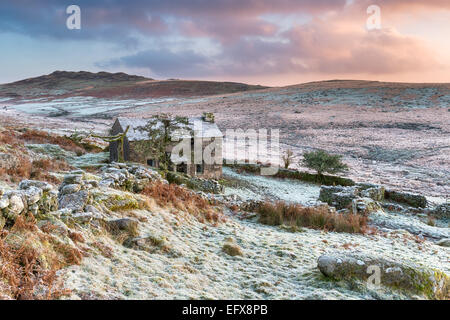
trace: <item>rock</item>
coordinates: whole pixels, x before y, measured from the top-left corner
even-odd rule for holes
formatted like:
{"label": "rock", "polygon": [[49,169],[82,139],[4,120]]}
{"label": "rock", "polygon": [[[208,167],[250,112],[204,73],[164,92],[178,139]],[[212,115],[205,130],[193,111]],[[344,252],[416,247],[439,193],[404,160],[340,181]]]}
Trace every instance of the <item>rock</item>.
{"label": "rock", "polygon": [[450,203],[448,202],[439,205],[429,211],[429,214],[437,218],[442,219],[450,219]]}
{"label": "rock", "polygon": [[373,212],[375,212],[382,209],[380,205],[377,202],[370,198],[357,198],[352,201],[352,209],[353,213],[367,215]]}
{"label": "rock", "polygon": [[382,202],[381,204],[382,208],[383,208],[389,211],[400,212],[402,212],[406,209],[402,205],[394,203],[392,203]]}
{"label": "rock", "polygon": [[450,247],[450,238],[445,238],[447,239],[442,239],[435,243],[437,244],[437,245],[445,247]]}
{"label": "rock", "polygon": [[58,209],[58,193],[57,191],[52,189],[53,190],[51,190],[47,192],[43,192],[43,195],[41,199],[38,203],[39,207],[39,212],[45,214],[54,211]]}
{"label": "rock", "polygon": [[39,208],[38,204],[35,203],[30,206],[29,206],[28,210],[33,216],[37,216],[39,213]]}
{"label": "rock", "polygon": [[373,266],[380,269],[380,275],[381,285],[406,290],[417,294],[421,294],[431,298],[443,298],[447,296],[450,284],[450,278],[444,273],[437,270],[428,269],[415,265],[407,265],[385,259],[353,254],[344,255],[342,254],[327,254],[319,257],[318,262],[318,269],[326,276],[338,280],[352,280],[356,279],[366,281],[373,272],[370,272],[369,267]]}
{"label": "rock", "polygon": [[230,238],[228,238],[224,244],[222,248],[222,251],[231,256],[243,256],[243,252],[239,245],[237,245],[234,239]]}
{"label": "rock", "polygon": [[383,201],[385,197],[385,188],[382,186],[374,186],[361,191],[360,190],[360,195],[363,197],[370,198],[376,201]]}
{"label": "rock", "polygon": [[152,181],[163,181],[161,175],[157,172],[151,169],[136,165],[129,166],[126,164],[121,164],[113,163],[101,168],[102,173],[102,177],[98,184],[103,187],[107,187],[116,188],[137,193],[143,190],[148,183]]}
{"label": "rock", "polygon": [[105,178],[107,179],[103,179],[99,182],[99,186],[106,187],[114,187],[115,182],[113,178]]}
{"label": "rock", "polygon": [[9,204],[6,215],[9,219],[15,220],[16,217],[21,214],[25,207],[22,197],[19,194],[12,192],[9,197]]}
{"label": "rock", "polygon": [[2,195],[0,198],[0,210],[8,207],[10,202],[9,199],[10,198],[6,195]]}
{"label": "rock", "polygon": [[168,172],[166,178],[171,183],[175,183],[179,185],[184,185],[190,189],[197,190],[209,193],[219,194],[224,192],[224,186],[217,181],[212,179],[205,179],[196,177],[192,177],[188,175],[174,172]]}
{"label": "rock", "polygon": [[136,179],[133,186],[133,192],[139,193],[140,192],[148,185],[150,180],[148,179]]}
{"label": "rock", "polygon": [[72,215],[72,211],[69,209],[62,209],[49,213],[52,215],[58,218],[60,217],[64,217],[64,216],[66,217]]}
{"label": "rock", "polygon": [[43,194],[43,193],[42,189],[33,186],[29,186],[24,192],[24,194],[28,204],[28,206],[30,206],[37,203],[41,198]]}
{"label": "rock", "polygon": [[76,212],[71,215],[70,218],[77,223],[78,223],[82,224],[91,222],[94,218],[96,218],[94,214],[90,212]]}
{"label": "rock", "polygon": [[83,175],[81,174],[69,174],[65,176],[63,181],[63,185],[77,184],[81,184]]}
{"label": "rock", "polygon": [[95,188],[99,186],[99,182],[95,180],[89,180],[85,182],[87,183],[86,184],[90,185],[91,187]]}
{"label": "rock", "polygon": [[25,190],[31,187],[35,187],[41,189],[43,190],[41,191],[47,192],[53,189],[52,185],[46,182],[33,180],[22,180],[19,185],[19,189]]}
{"label": "rock", "polygon": [[63,195],[75,193],[81,190],[81,185],[79,184],[67,184],[69,185],[64,185],[61,189],[60,194]]}
{"label": "rock", "polygon": [[81,190],[81,191],[74,193],[62,195],[59,198],[58,202],[59,206],[58,208],[61,209],[67,208],[72,210],[72,212],[80,212],[84,211],[84,206],[88,203],[89,197],[89,192],[85,190]]}
{"label": "rock", "polygon": [[171,249],[167,242],[166,238],[159,238],[152,235],[145,237],[129,238],[122,243],[125,247],[137,250],[142,250],[150,253],[154,253],[158,251],[162,251],[167,252]]}
{"label": "rock", "polygon": [[405,192],[401,192],[392,190],[386,190],[385,193],[385,198],[399,203],[404,203],[416,208],[425,208],[427,205],[427,201],[425,197],[421,195],[414,194]]}
{"label": "rock", "polygon": [[[35,216],[46,214],[57,209],[57,191],[53,189],[50,185],[44,182],[29,180],[25,180],[20,183],[20,189],[9,191],[0,198],[0,208],[7,219],[14,221],[17,217],[19,215],[23,213],[29,213]],[[44,191],[39,187],[43,187],[47,191]]]}
{"label": "rock", "polygon": [[243,202],[240,207],[243,210],[249,212],[255,212],[266,202],[259,200],[250,200]]}
{"label": "rock", "polygon": [[87,205],[85,208],[85,212],[89,212],[95,214],[93,215],[102,216],[102,212],[95,207],[91,205]]}
{"label": "rock", "polygon": [[138,221],[134,219],[130,218],[121,218],[123,219],[110,220],[106,222],[107,230],[112,234],[116,236],[120,235],[124,233],[129,237],[137,237],[138,235]]}
{"label": "rock", "polygon": [[72,175],[82,175],[86,172],[82,170],[72,170],[74,171],[70,171],[69,174]]}
{"label": "rock", "polygon": [[333,206],[338,210],[340,210],[351,206],[353,200],[357,198],[357,189],[354,187],[330,186],[322,186],[320,190],[319,200],[328,204],[328,205]]}

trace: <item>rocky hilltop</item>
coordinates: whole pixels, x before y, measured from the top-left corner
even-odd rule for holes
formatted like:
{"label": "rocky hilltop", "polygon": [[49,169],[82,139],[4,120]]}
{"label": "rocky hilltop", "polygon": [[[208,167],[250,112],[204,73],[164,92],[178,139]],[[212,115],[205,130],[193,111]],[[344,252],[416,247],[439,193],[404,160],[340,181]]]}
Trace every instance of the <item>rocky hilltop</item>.
{"label": "rocky hilltop", "polygon": [[241,83],[227,82],[172,80],[160,81],[149,78],[123,73],[115,73],[101,72],[95,73],[83,71],[76,72],[60,71],[56,71],[50,74],[18,81],[11,83],[0,85],[0,98],[11,98],[16,100],[38,98],[49,100],[77,96],[126,99],[131,98],[151,98],[175,96],[185,97],[214,95],[239,92],[267,88],[260,86],[254,86]]}

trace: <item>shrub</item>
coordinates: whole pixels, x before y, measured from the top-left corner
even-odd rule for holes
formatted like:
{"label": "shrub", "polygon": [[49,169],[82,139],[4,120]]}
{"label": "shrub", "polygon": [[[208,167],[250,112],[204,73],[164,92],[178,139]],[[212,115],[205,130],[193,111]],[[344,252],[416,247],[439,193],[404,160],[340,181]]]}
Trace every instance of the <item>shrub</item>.
{"label": "shrub", "polygon": [[293,226],[304,227],[340,232],[357,233],[364,233],[367,225],[367,218],[356,214],[339,214],[331,210],[327,205],[323,205],[314,207],[307,207],[297,204],[289,204],[280,201],[274,204],[267,202],[263,203],[257,207],[256,211],[259,215],[259,221],[264,224],[271,225],[281,225],[285,224]]}
{"label": "shrub", "polygon": [[0,169],[0,177],[1,177],[6,180],[12,180],[13,182],[17,182],[22,180],[24,179],[28,179],[30,176],[32,168],[32,164],[28,158],[22,156],[18,156],[20,157],[17,157],[17,163],[13,168],[5,169],[6,168]]}
{"label": "shrub", "polygon": [[46,159],[34,160],[32,163],[27,157],[19,156],[17,165],[13,168],[8,169],[0,168],[0,177],[6,180],[10,180],[14,182],[20,181],[24,179],[32,179],[46,181],[52,183],[59,183],[60,181],[54,176],[48,173],[51,172],[66,171],[72,168],[66,161],[62,160],[56,160]]}
{"label": "shrub", "polygon": [[[34,220],[25,220],[24,216],[19,216],[16,221],[10,232],[0,232],[0,260],[1,264],[0,273],[0,290],[15,299],[56,299],[61,296],[69,293],[58,279],[56,273],[59,269],[70,264],[79,263],[82,254],[76,249],[57,241],[51,236],[40,231],[37,227]],[[6,239],[11,234],[20,241],[12,243]],[[42,263],[43,258],[48,264]],[[45,247],[47,251],[43,251]]]}
{"label": "shrub", "polygon": [[20,142],[16,135],[13,131],[9,130],[5,130],[1,132],[0,133],[0,143],[2,144],[15,145],[20,144]]}
{"label": "shrub", "polygon": [[332,155],[323,150],[319,150],[317,151],[307,152],[303,154],[304,158],[301,163],[307,167],[316,171],[321,177],[325,171],[326,172],[334,174],[348,170],[348,166],[342,162],[342,156],[338,155]]}

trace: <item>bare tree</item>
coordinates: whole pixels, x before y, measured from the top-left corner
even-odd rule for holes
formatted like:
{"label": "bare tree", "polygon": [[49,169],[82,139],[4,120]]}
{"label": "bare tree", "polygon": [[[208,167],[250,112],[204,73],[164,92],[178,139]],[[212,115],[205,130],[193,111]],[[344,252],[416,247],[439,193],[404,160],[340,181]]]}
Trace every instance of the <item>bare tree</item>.
{"label": "bare tree", "polygon": [[287,169],[289,168],[290,164],[292,164],[294,156],[293,151],[290,149],[288,149],[282,157],[282,160],[284,164],[284,168]]}

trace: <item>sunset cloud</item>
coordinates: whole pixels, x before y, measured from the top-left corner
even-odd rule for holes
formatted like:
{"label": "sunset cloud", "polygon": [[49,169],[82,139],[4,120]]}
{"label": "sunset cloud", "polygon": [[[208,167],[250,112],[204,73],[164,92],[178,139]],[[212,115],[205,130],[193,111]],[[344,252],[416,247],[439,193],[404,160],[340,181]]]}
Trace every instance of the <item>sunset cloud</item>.
{"label": "sunset cloud", "polygon": [[[298,80],[316,78],[317,80],[342,76],[350,78],[363,75],[369,78],[403,79],[405,75],[431,73],[437,70],[435,81],[450,81],[450,76],[444,75],[450,64],[450,51],[444,31],[450,31],[450,21],[438,25],[428,24],[430,37],[417,32],[418,27],[412,28],[405,22],[427,13],[432,16],[450,17],[450,2],[442,0],[421,1],[411,0],[379,0],[375,2],[381,8],[382,26],[380,30],[367,31],[365,27],[368,16],[365,9],[374,2],[367,0],[283,0],[275,1],[263,0],[155,1],[133,0],[125,2],[117,0],[93,1],[84,0],[76,1],[82,11],[82,29],[75,31],[65,28],[66,6],[55,0],[43,1],[16,0],[10,3],[0,3],[0,38],[15,34],[25,37],[30,44],[41,38],[56,47],[69,43],[79,43],[81,53],[89,50],[93,43],[100,44],[113,48],[108,55],[103,49],[98,55],[90,54],[87,60],[74,55],[73,59],[80,59],[79,69],[105,70],[145,71],[145,75],[162,78],[171,77],[181,77],[211,79],[243,79],[260,77],[262,83],[273,83],[269,80],[273,75],[298,74]],[[5,70],[11,72],[13,63],[20,69],[21,60],[5,62]],[[442,31],[442,43],[438,43],[434,28]],[[18,79],[27,76],[26,70],[18,70]],[[49,73],[55,66],[47,65]],[[427,22],[418,20],[418,24]]]}

